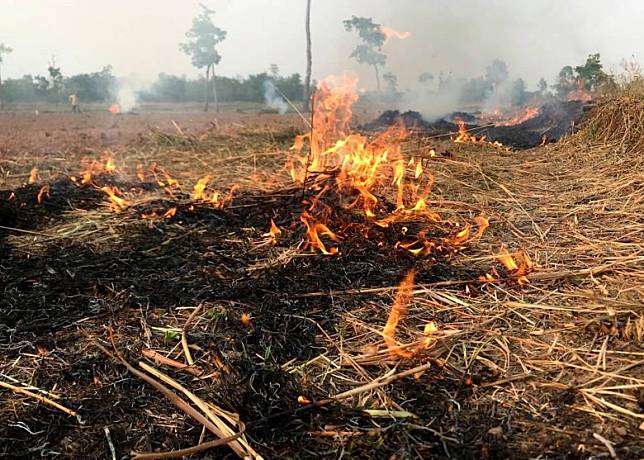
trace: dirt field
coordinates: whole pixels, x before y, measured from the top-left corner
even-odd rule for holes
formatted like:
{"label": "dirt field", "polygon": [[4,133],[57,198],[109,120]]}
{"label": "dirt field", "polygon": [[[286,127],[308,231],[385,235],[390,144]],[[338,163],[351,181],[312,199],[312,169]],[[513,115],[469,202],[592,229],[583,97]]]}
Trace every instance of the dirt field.
{"label": "dirt field", "polygon": [[[24,113],[0,113],[0,383],[0,455],[9,458],[128,458],[131,452],[166,452],[216,440],[207,424],[177,406],[177,396],[196,407],[207,402],[223,437],[243,433],[228,443],[196,454],[194,458],[391,458],[642,458],[644,426],[644,277],[644,197],[639,137],[612,127],[610,136],[595,125],[592,139],[583,132],[571,140],[522,152],[507,152],[484,145],[453,144],[450,139],[410,138],[403,149],[432,172],[435,182],[429,207],[442,218],[427,228],[438,248],[419,258],[397,246],[400,236],[430,224],[410,219],[387,229],[364,227],[364,218],[346,208],[328,224],[339,231],[336,256],[325,256],[306,247],[301,215],[316,194],[291,184],[284,166],[294,136],[304,126],[297,116],[261,114],[145,113],[139,115]],[[395,338],[415,353],[408,357],[392,354],[382,337],[401,280],[414,268],[416,276],[408,309]],[[534,264],[525,274],[505,267],[497,258],[501,247],[526,252]],[[105,162],[104,150],[111,150],[117,171],[96,171],[91,185],[79,182],[90,157]],[[209,186],[223,197],[221,206],[191,198],[196,180],[209,174]],[[491,226],[481,235],[450,246],[456,234],[483,215]],[[110,204],[101,187],[118,187],[128,203],[120,207]],[[271,218],[281,230],[280,236],[269,236]],[[423,330],[430,321],[438,326],[434,336]]]}

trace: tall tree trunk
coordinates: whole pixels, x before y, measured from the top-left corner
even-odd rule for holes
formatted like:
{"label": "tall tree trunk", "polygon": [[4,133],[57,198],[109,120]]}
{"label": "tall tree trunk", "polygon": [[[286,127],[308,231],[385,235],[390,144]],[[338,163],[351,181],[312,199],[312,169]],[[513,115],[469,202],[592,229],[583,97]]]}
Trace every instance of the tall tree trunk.
{"label": "tall tree trunk", "polygon": [[217,93],[216,82],[215,68],[213,64],[212,71],[212,85],[214,97],[214,101],[216,106],[216,113],[219,113],[220,109],[219,106],[219,102]]}
{"label": "tall tree trunk", "polygon": [[210,74],[211,66],[209,65],[208,64],[206,72],[205,87],[205,101],[204,112],[208,112],[209,108],[210,92]]}
{"label": "tall tree trunk", "polygon": [[381,90],[381,86],[380,81],[379,70],[377,65],[374,65],[375,75],[376,73],[377,90],[380,94]]}
{"label": "tall tree trunk", "polygon": [[304,111],[306,112],[310,110],[311,86],[312,57],[311,46],[312,46],[311,39],[310,19],[311,7],[311,0],[307,0],[306,15],[305,20],[306,42],[307,47],[306,50],[306,73],[304,85],[304,96],[303,94]]}

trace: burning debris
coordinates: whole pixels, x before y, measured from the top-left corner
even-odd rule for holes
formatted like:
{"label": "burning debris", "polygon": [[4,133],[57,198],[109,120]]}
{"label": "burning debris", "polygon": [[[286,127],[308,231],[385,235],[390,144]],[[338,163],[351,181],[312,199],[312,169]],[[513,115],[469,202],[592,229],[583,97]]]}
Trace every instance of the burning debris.
{"label": "burning debris", "polygon": [[540,106],[530,106],[507,113],[498,110],[487,113],[475,112],[469,113],[455,112],[435,122],[427,122],[416,112],[386,111],[376,120],[363,126],[366,131],[373,131],[386,129],[401,122],[407,129],[420,134],[436,136],[453,134],[455,142],[484,144],[499,148],[525,149],[539,146],[545,143],[555,142],[567,135],[571,134],[578,128],[586,112],[593,106],[586,100],[575,99],[570,101],[550,102]]}

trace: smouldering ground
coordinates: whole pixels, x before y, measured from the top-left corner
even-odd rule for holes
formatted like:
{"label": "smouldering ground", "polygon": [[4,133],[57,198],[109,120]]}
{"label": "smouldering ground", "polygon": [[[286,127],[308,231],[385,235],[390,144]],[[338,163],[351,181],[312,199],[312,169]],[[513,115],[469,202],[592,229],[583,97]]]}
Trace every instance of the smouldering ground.
{"label": "smouldering ground", "polygon": [[[0,196],[0,286],[0,382],[41,392],[78,414],[78,418],[9,389],[0,389],[0,454],[11,457],[111,458],[110,442],[116,455],[187,448],[199,443],[202,427],[97,345],[111,349],[110,337],[132,367],[142,361],[166,373],[200,399],[239,416],[247,431],[234,449],[268,458],[434,458],[535,458],[641,457],[644,414],[644,288],[644,199],[640,135],[621,131],[618,114],[599,110],[597,124],[564,143],[522,152],[504,152],[488,147],[414,138],[407,145],[408,154],[423,158],[436,178],[431,207],[445,219],[465,225],[481,214],[490,220],[489,230],[460,249],[424,260],[369,239],[342,241],[338,256],[315,255],[303,245],[301,188],[289,185],[283,164],[295,130],[283,125],[243,126],[183,130],[181,122],[164,133],[142,129],[141,135],[111,145],[119,172],[95,177],[97,185],[118,185],[131,203],[126,209],[113,213],[102,191],[70,182],[69,175],[79,176],[81,156],[100,157],[105,145],[93,141],[79,149],[56,145],[65,155],[10,151],[0,162],[6,181]],[[399,283],[412,266],[417,272],[409,313],[396,332],[400,343],[423,342],[423,326],[432,320],[439,327],[430,346],[407,360],[390,355],[382,335]],[[208,173],[212,185],[225,194],[232,183],[240,184],[232,202],[221,210],[189,199],[195,181]],[[525,250],[537,266],[522,286],[496,260],[501,247]],[[148,171],[155,162],[180,183],[165,191]],[[188,372],[154,359],[155,353],[185,364],[184,332],[194,364]],[[205,451],[204,458],[234,457],[226,446]],[[274,241],[267,235],[272,218],[283,232]],[[35,184],[25,184],[34,164],[41,171]],[[38,205],[37,194],[46,183],[50,194]],[[496,273],[497,283],[479,282],[486,273]],[[135,173],[138,162],[146,167],[143,183]],[[603,132],[609,115],[619,122]],[[167,219],[161,215],[174,207],[177,213]]]}

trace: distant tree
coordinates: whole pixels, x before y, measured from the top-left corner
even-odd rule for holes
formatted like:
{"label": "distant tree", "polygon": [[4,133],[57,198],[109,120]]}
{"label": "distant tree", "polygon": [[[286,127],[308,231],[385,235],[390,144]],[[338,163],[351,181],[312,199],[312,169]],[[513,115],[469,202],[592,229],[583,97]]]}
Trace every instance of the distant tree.
{"label": "distant tree", "polygon": [[493,91],[497,91],[500,85],[507,81],[509,77],[508,67],[506,63],[499,59],[495,59],[486,69],[486,80],[492,85]]}
{"label": "distant tree", "polygon": [[430,83],[434,80],[434,76],[432,73],[428,72],[424,72],[419,75],[418,80],[421,84],[425,84],[425,85]]}
{"label": "distant tree", "polygon": [[387,92],[393,95],[397,94],[398,88],[398,79],[396,75],[391,72],[388,72],[383,75],[383,79],[387,85]]}
{"label": "distant tree", "polygon": [[350,57],[355,58],[358,63],[372,65],[376,74],[377,90],[381,91],[379,69],[385,65],[386,61],[386,55],[380,52],[385,42],[386,36],[381,30],[381,26],[377,24],[370,18],[352,16],[352,18],[344,21],[343,22],[346,31],[350,32],[356,30],[362,42],[353,51]]}
{"label": "distant tree", "polygon": [[545,78],[541,78],[538,83],[538,88],[541,95],[544,96],[547,94],[548,86],[548,84]]}
{"label": "distant tree", "polygon": [[60,99],[63,88],[63,76],[60,67],[56,67],[55,57],[53,57],[48,67],[48,71],[50,84],[49,89],[52,94],[53,98],[56,103],[60,102]]}
{"label": "distant tree", "polygon": [[576,81],[573,68],[570,66],[564,66],[560,71],[557,78],[557,83],[553,86],[557,92],[559,97],[565,97],[569,92],[573,91],[576,87]]}
{"label": "distant tree", "polygon": [[312,48],[310,23],[311,9],[311,0],[307,0],[305,20],[306,48],[306,71],[304,85],[304,91],[303,95],[304,109],[305,112],[309,111],[310,107],[311,89],[312,56],[311,46]]}
{"label": "distant tree", "polygon": [[214,25],[212,18],[214,11],[201,4],[202,11],[198,16],[194,18],[190,30],[185,34],[189,41],[180,44],[180,48],[183,52],[191,57],[193,66],[200,69],[206,68],[205,89],[205,103],[204,110],[208,111],[209,105],[211,85],[213,89],[217,113],[219,110],[219,104],[216,89],[215,66],[221,61],[221,56],[215,47],[226,38],[227,32]]}
{"label": "distant tree", "polygon": [[514,105],[520,105],[524,104],[527,100],[526,85],[525,81],[520,78],[513,82],[510,91],[510,102]]}
{"label": "distant tree", "polygon": [[5,43],[0,43],[0,109],[4,108],[3,107],[4,101],[3,93],[2,82],[1,68],[4,61],[3,60],[3,55],[5,55],[10,54],[13,50],[9,47],[4,44]]}
{"label": "distant tree", "polygon": [[601,85],[609,81],[610,77],[603,71],[603,67],[600,60],[600,53],[588,55],[586,62],[583,66],[579,66],[575,67],[575,71],[577,74],[577,81],[587,90],[596,90]]}

